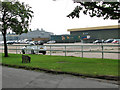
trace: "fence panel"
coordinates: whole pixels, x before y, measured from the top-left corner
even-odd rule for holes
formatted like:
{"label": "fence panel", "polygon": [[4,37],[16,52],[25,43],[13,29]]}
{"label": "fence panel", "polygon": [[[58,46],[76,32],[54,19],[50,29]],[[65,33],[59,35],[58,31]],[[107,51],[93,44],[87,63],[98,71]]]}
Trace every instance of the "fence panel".
{"label": "fence panel", "polygon": [[[109,56],[111,56],[111,54],[115,54],[112,56],[116,55],[117,56],[120,52],[119,53],[120,47],[120,45],[43,45],[46,46],[47,50],[46,49],[47,55],[55,55],[70,56],[85,57],[91,56],[95,56],[99,55],[97,56],[103,58],[101,59],[105,58],[105,54],[106,56],[109,52]],[[22,52],[22,47],[27,46],[31,46],[32,48],[32,45],[8,45],[8,52],[11,53],[21,54],[22,53],[21,50]],[[3,45],[0,45],[0,52],[1,50],[3,54],[3,49],[4,49]],[[39,50],[38,48],[36,49],[37,53],[37,55]],[[101,52],[101,57],[100,55]],[[90,55],[91,54],[93,55]]]}

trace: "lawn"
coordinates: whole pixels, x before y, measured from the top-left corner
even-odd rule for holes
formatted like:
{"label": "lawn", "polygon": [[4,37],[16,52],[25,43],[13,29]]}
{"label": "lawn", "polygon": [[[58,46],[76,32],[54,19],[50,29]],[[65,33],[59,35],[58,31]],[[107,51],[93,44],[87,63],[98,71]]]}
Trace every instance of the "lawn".
{"label": "lawn", "polygon": [[35,55],[29,54],[29,55],[31,58],[31,63],[22,63],[22,55],[20,54],[9,54],[9,57],[2,57],[2,63],[4,64],[17,65],[21,66],[34,67],[44,69],[59,71],[68,72],[83,74],[90,75],[103,75],[118,76],[118,60],[112,59],[104,59],[88,58],[75,57],[65,56],[67,57],[63,56],[57,56],[41,55]]}

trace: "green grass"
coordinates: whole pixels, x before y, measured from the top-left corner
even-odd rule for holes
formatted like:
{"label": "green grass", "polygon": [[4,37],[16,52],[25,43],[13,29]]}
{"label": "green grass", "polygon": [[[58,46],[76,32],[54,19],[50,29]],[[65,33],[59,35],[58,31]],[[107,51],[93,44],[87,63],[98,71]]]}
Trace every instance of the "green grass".
{"label": "green grass", "polygon": [[22,55],[20,54],[9,54],[9,57],[2,57],[2,63],[5,64],[15,65],[31,67],[35,67],[44,69],[60,71],[69,72],[84,74],[91,75],[105,75],[118,76],[118,60],[112,59],[103,59],[87,58],[74,57],[66,56],[67,57],[63,56],[57,56],[41,55],[30,55],[32,54],[28,55],[31,57],[31,63],[22,63]]}

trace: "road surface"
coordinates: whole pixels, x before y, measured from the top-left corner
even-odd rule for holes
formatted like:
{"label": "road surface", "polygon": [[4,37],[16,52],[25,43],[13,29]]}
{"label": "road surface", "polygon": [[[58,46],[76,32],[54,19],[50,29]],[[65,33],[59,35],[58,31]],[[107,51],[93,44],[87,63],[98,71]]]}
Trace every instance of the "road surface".
{"label": "road surface", "polygon": [[85,78],[87,79],[83,78],[69,75],[62,75],[64,74],[58,75],[52,74],[41,72],[31,71],[20,69],[9,68],[7,67],[2,66],[2,88],[118,88],[118,85],[114,84],[112,84],[112,83],[108,81],[104,81],[103,79],[103,81],[95,79]]}

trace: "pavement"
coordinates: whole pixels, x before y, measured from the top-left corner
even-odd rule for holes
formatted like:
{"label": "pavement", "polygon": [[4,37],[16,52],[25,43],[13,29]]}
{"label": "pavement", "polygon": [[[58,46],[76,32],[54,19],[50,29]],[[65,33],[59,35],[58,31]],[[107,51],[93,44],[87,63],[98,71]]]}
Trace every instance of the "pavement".
{"label": "pavement", "polygon": [[[2,66],[0,64],[0,90],[2,89]],[[0,59],[1,59],[1,58],[0,57]]]}
{"label": "pavement", "polygon": [[2,67],[2,88],[118,88],[118,85],[117,85],[110,81],[94,79],[90,78],[83,78],[75,76],[70,75],[60,74],[61,75],[57,74],[58,75],[43,72],[33,71],[20,69],[10,68],[3,66]]}

